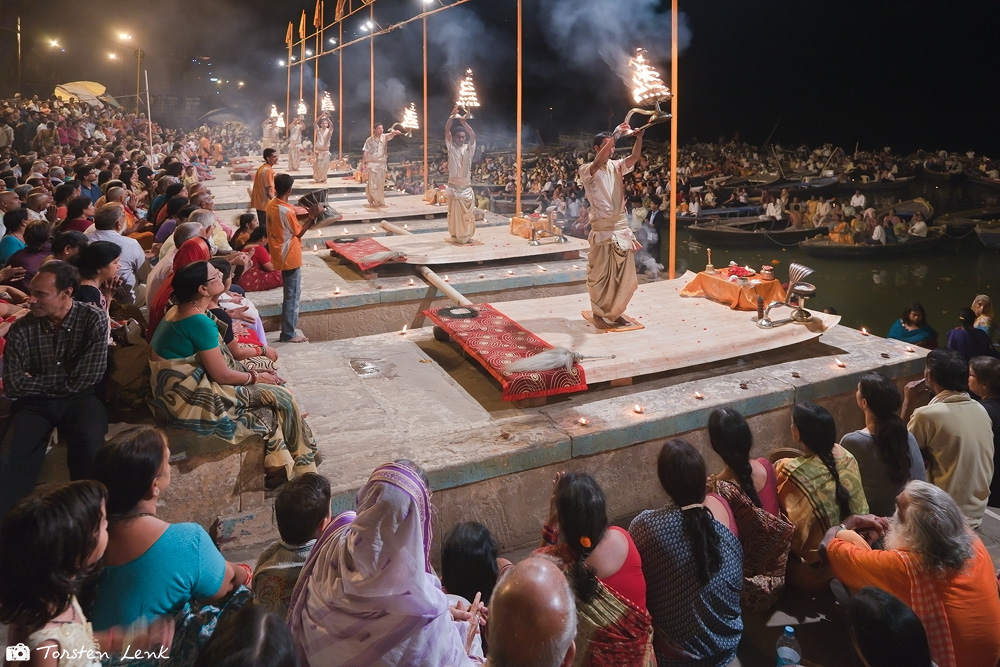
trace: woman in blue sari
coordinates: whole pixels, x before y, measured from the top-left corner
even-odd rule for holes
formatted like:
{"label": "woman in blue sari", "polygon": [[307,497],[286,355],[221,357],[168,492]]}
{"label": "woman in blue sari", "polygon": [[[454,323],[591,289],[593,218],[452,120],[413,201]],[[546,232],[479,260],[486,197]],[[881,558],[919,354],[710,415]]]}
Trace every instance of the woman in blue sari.
{"label": "woman in blue sari", "polygon": [[887,333],[887,338],[899,340],[928,349],[934,349],[938,347],[938,334],[926,321],[926,313],[924,307],[919,302],[913,302],[905,308],[900,319],[894,322]]}

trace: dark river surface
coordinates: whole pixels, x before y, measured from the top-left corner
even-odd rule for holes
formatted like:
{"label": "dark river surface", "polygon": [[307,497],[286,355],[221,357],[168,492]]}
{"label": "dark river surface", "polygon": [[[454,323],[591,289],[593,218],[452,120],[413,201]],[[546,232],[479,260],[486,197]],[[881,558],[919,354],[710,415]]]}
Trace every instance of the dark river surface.
{"label": "dark river surface", "polygon": [[[1000,297],[1000,252],[985,248],[974,233],[965,238],[951,241],[929,254],[878,260],[831,260],[810,257],[796,247],[762,249],[712,248],[713,264],[720,268],[732,261],[757,269],[775,260],[776,277],[786,283],[789,263],[798,262],[816,270],[807,280],[817,286],[817,296],[808,302],[807,308],[821,310],[828,306],[834,307],[842,317],[842,324],[854,328],[867,327],[872,334],[884,336],[895,319],[899,318],[906,304],[916,300],[925,306],[929,322],[938,332],[943,343],[945,332],[958,325],[958,310],[970,306],[976,294],[988,294],[993,300],[996,311]],[[922,197],[932,203],[936,218],[946,213],[986,206],[1000,206],[1000,192],[969,184],[947,185],[917,180],[892,192],[865,192],[868,203],[877,209],[904,200]],[[686,230],[678,229],[677,276],[688,270],[701,271],[707,262],[705,248],[692,240]],[[848,187],[833,194],[842,202],[849,201],[854,190]]]}

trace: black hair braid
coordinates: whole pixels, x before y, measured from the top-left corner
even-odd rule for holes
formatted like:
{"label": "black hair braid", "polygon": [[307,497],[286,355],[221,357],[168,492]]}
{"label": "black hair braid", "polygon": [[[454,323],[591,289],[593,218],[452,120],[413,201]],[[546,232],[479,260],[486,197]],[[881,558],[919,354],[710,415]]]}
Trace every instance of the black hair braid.
{"label": "black hair braid", "polygon": [[898,415],[893,413],[885,416],[877,415],[878,421],[875,430],[871,433],[873,442],[881,460],[885,464],[887,477],[894,483],[901,484],[907,481],[910,477],[910,468],[912,464],[912,459],[909,447],[909,435],[906,425]]}
{"label": "black hair braid", "polygon": [[691,543],[691,547],[697,570],[698,581],[703,585],[707,584],[713,575],[719,571],[721,567],[720,538],[714,527],[712,514],[706,507],[696,507],[686,510],[682,510],[682,525],[685,533]]}
{"label": "black hair braid", "polygon": [[591,566],[584,562],[593,551],[593,547],[586,548],[578,544],[570,544],[569,547],[575,558],[569,566],[568,574],[570,583],[577,598],[585,604],[593,600],[599,589],[599,583],[596,572]]}
{"label": "black hair braid", "polygon": [[841,484],[835,458],[832,449],[821,454],[817,454],[830,473],[836,488],[835,494],[840,510],[840,521],[853,514],[850,504],[851,497],[849,491]]}
{"label": "black hair braid", "polygon": [[757,508],[762,508],[762,503],[756,490],[753,478],[753,471],[752,464],[747,460],[743,459],[738,462],[736,468],[731,467],[736,475],[741,489],[753,503]]}

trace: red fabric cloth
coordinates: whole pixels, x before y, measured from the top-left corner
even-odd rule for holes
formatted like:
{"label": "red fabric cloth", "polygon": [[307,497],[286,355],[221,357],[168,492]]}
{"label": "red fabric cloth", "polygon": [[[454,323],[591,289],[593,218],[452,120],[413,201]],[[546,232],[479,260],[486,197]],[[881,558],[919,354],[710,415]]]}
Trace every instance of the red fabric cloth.
{"label": "red fabric cloth", "polygon": [[439,314],[439,309],[431,309],[424,312],[433,322],[448,332],[457,343],[483,366],[503,387],[503,400],[511,401],[587,390],[584,369],[576,363],[568,372],[565,367],[539,372],[505,373],[503,369],[514,361],[535,355],[553,347],[518,324],[488,304],[469,306],[479,313],[476,317],[455,319]]}
{"label": "red fabric cloth", "polygon": [[357,241],[349,243],[337,243],[333,241],[326,241],[326,246],[338,255],[357,266],[360,270],[364,271],[379,265],[386,261],[362,262],[361,259],[375,253],[389,251],[389,249],[373,238],[367,237],[360,237]]}
{"label": "red fabric cloth", "polygon": [[273,289],[283,285],[282,273],[278,270],[266,271],[261,268],[264,264],[271,262],[271,256],[267,249],[264,245],[255,245],[251,257],[251,264],[239,279],[238,283],[245,291],[252,292]]}
{"label": "red fabric cloth", "polygon": [[601,580],[605,585],[612,589],[644,611],[646,611],[646,584],[642,569],[641,557],[631,537],[627,531],[617,526],[611,526],[609,530],[617,531],[625,537],[628,543],[628,555],[619,570],[615,574]]}
{"label": "red fabric cloth", "polygon": [[173,272],[162,284],[157,293],[153,298],[152,305],[149,310],[147,334],[147,340],[151,341],[156,328],[165,314],[170,300],[173,294],[172,284],[174,276],[179,269],[198,261],[207,261],[211,259],[211,252],[206,240],[201,237],[196,237],[185,242],[175,253],[173,257]]}

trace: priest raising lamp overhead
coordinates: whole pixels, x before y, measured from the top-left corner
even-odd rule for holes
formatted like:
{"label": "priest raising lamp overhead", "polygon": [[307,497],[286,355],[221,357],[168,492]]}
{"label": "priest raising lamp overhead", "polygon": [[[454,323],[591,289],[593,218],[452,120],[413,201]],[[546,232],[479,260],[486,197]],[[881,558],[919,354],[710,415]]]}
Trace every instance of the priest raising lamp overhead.
{"label": "priest raising lamp overhead", "polygon": [[[671,113],[661,110],[660,105],[670,99],[672,95],[669,89],[664,85],[658,72],[646,59],[644,49],[638,47],[635,57],[630,60],[633,86],[632,93],[634,101],[638,106],[630,110],[626,116],[625,123],[630,123],[632,116],[638,114],[650,117],[648,122],[644,125],[629,131],[631,133],[671,119]],[[652,105],[653,109],[643,108]]]}

